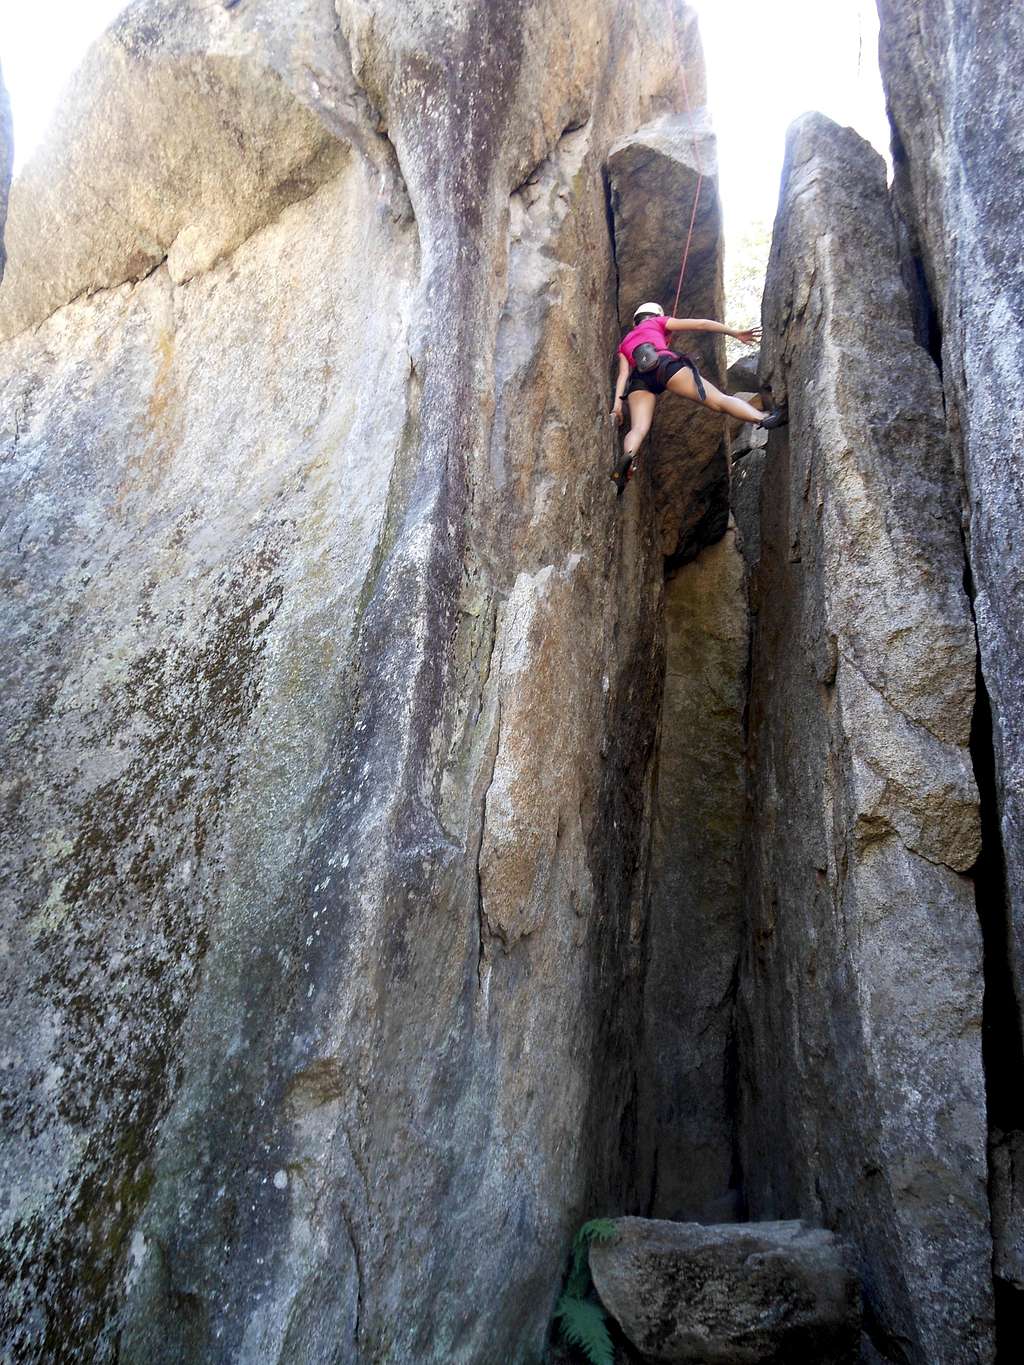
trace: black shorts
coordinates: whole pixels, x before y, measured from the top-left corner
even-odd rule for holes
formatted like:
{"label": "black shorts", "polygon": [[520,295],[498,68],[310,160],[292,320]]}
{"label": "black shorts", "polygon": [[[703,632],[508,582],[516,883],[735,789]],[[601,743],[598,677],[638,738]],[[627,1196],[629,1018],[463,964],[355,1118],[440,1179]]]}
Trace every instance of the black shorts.
{"label": "black shorts", "polygon": [[669,379],[682,368],[688,368],[692,370],[701,400],[705,397],[702,381],[696,366],[690,357],[682,354],[675,356],[662,358],[654,370],[643,373],[633,369],[625,392],[625,396],[637,391],[646,391],[658,395],[666,390]]}

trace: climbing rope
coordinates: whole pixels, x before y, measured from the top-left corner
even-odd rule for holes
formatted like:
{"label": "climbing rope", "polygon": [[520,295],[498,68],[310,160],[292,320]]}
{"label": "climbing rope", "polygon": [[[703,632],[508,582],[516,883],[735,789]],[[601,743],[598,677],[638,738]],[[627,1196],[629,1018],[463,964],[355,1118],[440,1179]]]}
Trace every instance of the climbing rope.
{"label": "climbing rope", "polygon": [[696,131],[694,126],[686,73],[685,60],[682,60],[681,67],[686,112],[691,121],[694,164],[698,172],[695,194],[677,287],[671,315],[676,316],[687,264],[701,191],[703,176],[697,142]]}

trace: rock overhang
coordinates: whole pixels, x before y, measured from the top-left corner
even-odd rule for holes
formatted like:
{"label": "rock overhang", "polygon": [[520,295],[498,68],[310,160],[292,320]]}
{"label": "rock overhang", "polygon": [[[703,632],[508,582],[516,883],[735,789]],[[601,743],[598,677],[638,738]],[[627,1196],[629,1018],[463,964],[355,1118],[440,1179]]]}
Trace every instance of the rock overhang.
{"label": "rock overhang", "polygon": [[145,277],[164,262],[176,284],[208,270],[293,203],[308,197],[340,171],[350,149],[346,104],[354,95],[338,77],[328,0],[302,0],[272,25],[246,10],[149,0],[129,7],[90,49],[68,87],[49,133],[12,185],[7,237],[8,269],[0,297],[0,338],[8,338],[39,323],[73,299]]}

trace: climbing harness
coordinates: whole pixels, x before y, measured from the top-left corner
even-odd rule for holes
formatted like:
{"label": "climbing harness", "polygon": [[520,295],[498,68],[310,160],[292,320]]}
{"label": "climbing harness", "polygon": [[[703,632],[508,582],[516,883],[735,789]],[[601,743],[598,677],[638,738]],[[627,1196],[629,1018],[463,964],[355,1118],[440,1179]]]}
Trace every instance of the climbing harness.
{"label": "climbing harness", "polygon": [[[676,317],[692,239],[697,211],[700,199],[703,177],[695,130],[692,131],[694,164],[698,171],[698,175],[688,231],[671,315]],[[681,65],[681,70],[687,115],[691,121],[691,126],[693,130],[693,119],[684,60]]]}
{"label": "climbing harness", "polygon": [[[649,371],[643,372],[636,366],[627,386],[624,397],[639,389],[648,391],[657,395],[665,391],[672,376],[681,368],[688,368],[692,372],[701,403],[706,401],[706,392],[700,372],[692,358],[683,353],[667,353],[661,352],[657,354],[656,365]],[[634,352],[634,361],[640,348]]]}

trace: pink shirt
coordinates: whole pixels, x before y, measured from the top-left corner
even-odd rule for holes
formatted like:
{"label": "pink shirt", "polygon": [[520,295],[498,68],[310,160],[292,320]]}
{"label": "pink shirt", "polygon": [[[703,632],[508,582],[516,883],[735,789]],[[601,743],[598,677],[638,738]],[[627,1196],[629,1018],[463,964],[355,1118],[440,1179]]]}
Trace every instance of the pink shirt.
{"label": "pink shirt", "polygon": [[618,353],[624,356],[632,367],[635,348],[646,342],[654,344],[660,352],[674,355],[669,345],[666,327],[667,319],[661,315],[645,319],[627,333],[618,349]]}

